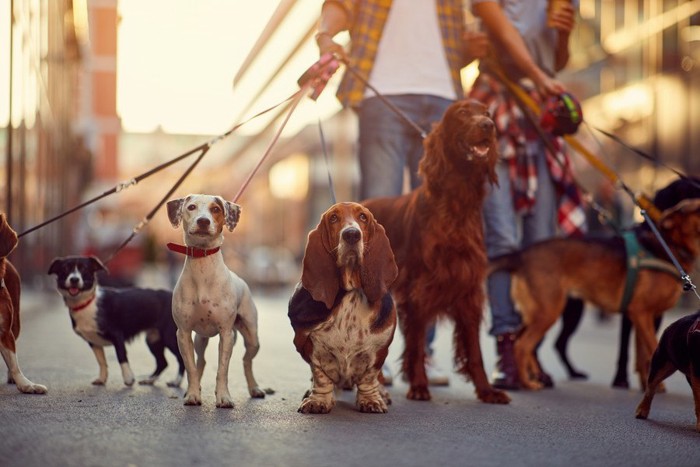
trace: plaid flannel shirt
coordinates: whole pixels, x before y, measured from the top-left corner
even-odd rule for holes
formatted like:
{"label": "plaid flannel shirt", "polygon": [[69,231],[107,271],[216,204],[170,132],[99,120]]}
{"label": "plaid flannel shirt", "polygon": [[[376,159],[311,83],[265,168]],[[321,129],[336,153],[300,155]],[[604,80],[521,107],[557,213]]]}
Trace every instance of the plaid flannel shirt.
{"label": "plaid flannel shirt", "polygon": [[[539,139],[539,135],[529,122],[516,101],[503,84],[482,69],[469,95],[484,103],[488,108],[496,125],[500,140],[501,157],[508,163],[514,206],[517,214],[527,214],[536,203],[537,175],[534,160],[527,152],[527,143]],[[570,236],[582,235],[586,230],[586,216],[580,192],[574,180],[571,165],[561,138],[551,138],[556,154],[546,149],[546,159],[550,174],[554,183],[557,197],[557,219],[561,232]],[[537,103],[542,101],[535,89],[526,90]]]}
{"label": "plaid flannel shirt", "polygon": [[[327,0],[323,3],[334,3],[342,7],[348,15],[351,44],[348,56],[351,64],[362,77],[368,78],[372,69],[383,29],[388,16],[392,0]],[[455,91],[458,96],[464,96],[464,91],[461,84],[460,69],[467,65],[463,48],[464,18],[462,0],[436,0],[439,25]],[[337,96],[343,107],[357,107],[364,97],[365,84],[346,71],[338,88]]]}

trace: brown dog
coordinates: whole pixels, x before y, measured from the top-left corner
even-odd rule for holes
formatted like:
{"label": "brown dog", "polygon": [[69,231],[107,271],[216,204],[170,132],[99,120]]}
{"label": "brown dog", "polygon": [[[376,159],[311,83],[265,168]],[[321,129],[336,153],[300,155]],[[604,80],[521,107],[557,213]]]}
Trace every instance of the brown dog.
{"label": "brown dog", "polygon": [[507,394],[490,386],[484,371],[479,336],[485,298],[483,287],[487,262],[483,238],[482,207],[487,183],[496,183],[495,166],[498,157],[495,141],[495,126],[484,105],[474,99],[465,99],[451,105],[440,122],[434,127],[424,142],[424,154],[418,168],[424,184],[404,196],[369,199],[363,202],[385,228],[399,267],[399,276],[391,288],[399,314],[399,324],[404,336],[403,371],[410,383],[407,398],[417,400],[430,400],[425,365],[425,335],[427,327],[441,317],[449,317],[454,323],[454,362],[459,372],[474,383],[478,399],[488,403],[508,403],[510,399]]}
{"label": "brown dog", "polygon": [[20,392],[31,394],[44,394],[48,391],[45,386],[33,383],[24,376],[19,367],[16,354],[16,343],[20,330],[20,298],[21,284],[19,275],[10,261],[6,258],[18,244],[18,239],[16,233],[8,224],[4,213],[0,213],[0,351],[6,363],[8,370],[8,383],[15,383]]}
{"label": "brown dog", "polygon": [[696,431],[700,432],[700,311],[680,318],[665,329],[653,355],[645,394],[636,411],[636,418],[647,419],[653,398],[661,382],[677,371],[682,372],[691,386],[695,403],[696,425]]}
{"label": "brown dog", "polygon": [[[624,241],[621,237],[607,238],[579,238],[551,239],[533,245],[523,250],[494,259],[489,271],[506,270],[513,274],[511,293],[522,315],[524,327],[515,344],[515,354],[521,383],[527,388],[536,389],[542,388],[537,376],[543,372],[534,354],[535,348],[560,315],[568,295],[578,297],[596,304],[601,310],[612,313],[620,310],[626,283],[628,264]],[[626,312],[634,326],[636,346],[636,366],[642,388],[646,387],[651,356],[657,344],[653,319],[675,305],[682,291],[679,275],[667,260],[663,248],[651,231],[639,228],[634,231],[640,244],[655,257],[656,263],[639,267],[636,283],[629,297]],[[700,253],[700,199],[685,200],[673,208],[664,211],[658,224],[659,230],[675,257],[687,272]]]}
{"label": "brown dog", "polygon": [[317,228],[310,232],[304,256],[301,280],[290,301],[288,315],[295,333],[294,346],[311,368],[313,385],[297,411],[304,413],[329,413],[335,404],[334,388],[358,386],[356,406],[361,412],[384,413],[388,411],[389,395],[379,379],[396,326],[396,308],[388,291],[398,272],[389,241],[382,226],[377,223],[369,210],[357,203],[337,203],[330,207],[322,216]]}

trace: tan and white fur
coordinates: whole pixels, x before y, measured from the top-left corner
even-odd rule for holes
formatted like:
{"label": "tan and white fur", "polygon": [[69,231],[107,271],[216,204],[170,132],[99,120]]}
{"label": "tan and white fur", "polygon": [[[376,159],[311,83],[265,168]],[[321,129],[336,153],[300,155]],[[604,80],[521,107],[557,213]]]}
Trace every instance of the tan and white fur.
{"label": "tan and white fur", "polygon": [[8,368],[8,383],[14,383],[20,392],[28,394],[45,394],[47,390],[46,386],[32,382],[23,374],[19,366],[16,353],[16,341],[19,336],[20,328],[20,301],[21,283],[19,274],[10,261],[6,258],[18,244],[18,238],[16,233],[7,222],[4,213],[0,213],[0,352]]}
{"label": "tan and white fur", "polygon": [[[245,348],[243,366],[249,393],[253,398],[263,398],[266,394],[259,387],[253,375],[252,361],[259,349],[257,329],[257,311],[248,285],[226,266],[222,253],[219,249],[216,253],[202,257],[186,256],[182,272],[173,291],[173,317],[177,325],[177,335],[179,348],[185,363],[188,383],[184,405],[201,405],[201,380],[205,364],[204,354],[209,338],[219,335],[220,340],[215,392],[216,406],[222,408],[234,408],[228,385],[228,370],[237,331],[242,334]],[[185,245],[190,248],[207,250],[219,248],[223,242],[223,227],[232,232],[239,219],[240,207],[217,196],[201,194],[190,194],[184,198],[172,200],[167,203],[168,214],[171,224],[176,228],[182,223]],[[193,344],[192,331],[195,335]]]}

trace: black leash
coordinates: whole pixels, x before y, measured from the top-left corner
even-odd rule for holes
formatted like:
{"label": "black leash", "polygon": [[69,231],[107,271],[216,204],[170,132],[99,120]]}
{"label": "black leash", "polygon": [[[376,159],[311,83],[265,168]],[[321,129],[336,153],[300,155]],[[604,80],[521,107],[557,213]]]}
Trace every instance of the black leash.
{"label": "black leash", "polygon": [[[86,207],[110,195],[117,193],[134,185],[156,173],[196,153],[201,151],[200,160],[213,145],[226,138],[243,125],[273,110],[296,96],[296,92],[295,94],[284,100],[256,114],[245,121],[240,123],[221,135],[186,152],[138,176],[118,184],[114,187],[90,199],[19,234],[18,238],[28,234],[54,222],[70,214]],[[187,174],[192,170],[189,168]]]}

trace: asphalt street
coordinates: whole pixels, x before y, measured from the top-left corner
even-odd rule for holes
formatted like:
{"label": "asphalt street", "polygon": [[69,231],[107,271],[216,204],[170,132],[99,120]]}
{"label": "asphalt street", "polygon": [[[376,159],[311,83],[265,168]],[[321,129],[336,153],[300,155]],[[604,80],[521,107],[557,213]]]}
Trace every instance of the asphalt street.
{"label": "asphalt street", "polygon": [[[601,323],[594,312],[588,311],[570,346],[572,361],[591,376],[587,381],[568,381],[550,346],[557,329],[551,330],[540,352],[543,363],[555,378],[556,388],[537,392],[511,391],[511,405],[495,406],[478,402],[471,385],[452,372],[450,386],[432,389],[433,401],[419,402],[406,400],[407,385],[398,376],[390,390],[393,402],[387,415],[357,413],[352,392],[340,392],[338,404],[329,415],[301,415],[296,410],[309,383],[309,369],[292,346],[292,331],[286,315],[291,288],[269,293],[253,290],[259,313],[259,332],[262,348],[253,364],[259,384],[276,391],[262,400],[249,399],[242,374],[242,341],[235,345],[229,380],[235,409],[217,409],[214,404],[214,381],[218,339],[212,339],[207,352],[208,365],[203,376],[203,406],[183,407],[184,386],[174,390],[164,384],[176,374],[175,359],[167,353],[170,365],[156,386],[124,386],[113,349],[106,350],[111,375],[104,388],[90,385],[99,370],[88,345],[72,332],[67,311],[55,291],[46,288],[26,292],[18,354],[21,369],[32,381],[49,386],[47,395],[22,395],[12,385],[0,384],[0,463],[4,466],[173,466],[204,465],[275,466],[495,466],[499,465],[548,466],[700,466],[700,433],[696,433],[692,393],[683,376],[677,373],[666,381],[667,393],[656,396],[648,421],[634,419],[634,411],[641,398],[638,381],[630,370],[631,390],[611,389],[616,352],[619,317]],[[137,378],[149,375],[155,364],[141,336],[128,346],[130,361]],[[443,322],[438,329],[435,355],[441,367],[451,369],[451,325]],[[483,328],[481,345],[488,374],[495,362],[493,341]],[[403,343],[398,333],[388,358],[395,371]],[[681,316],[682,310],[674,310],[665,316],[664,325]]]}

